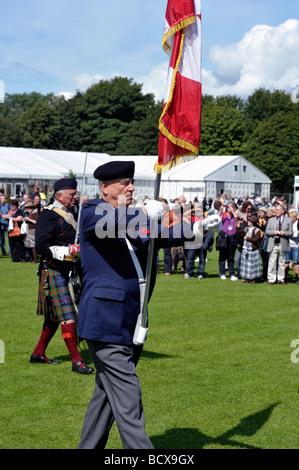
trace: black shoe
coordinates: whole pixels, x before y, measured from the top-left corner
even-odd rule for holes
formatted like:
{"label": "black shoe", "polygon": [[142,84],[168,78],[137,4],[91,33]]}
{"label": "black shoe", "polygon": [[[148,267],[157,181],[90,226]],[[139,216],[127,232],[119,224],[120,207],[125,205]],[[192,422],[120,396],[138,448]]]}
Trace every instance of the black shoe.
{"label": "black shoe", "polygon": [[84,363],[81,361],[78,362],[72,365],[72,371],[74,371],[80,374],[91,374],[94,370],[93,368],[88,366]]}
{"label": "black shoe", "polygon": [[47,358],[45,355],[41,355],[37,356],[32,354],[30,358],[30,363],[43,363],[56,365],[60,364],[60,361],[56,361],[52,359]]}

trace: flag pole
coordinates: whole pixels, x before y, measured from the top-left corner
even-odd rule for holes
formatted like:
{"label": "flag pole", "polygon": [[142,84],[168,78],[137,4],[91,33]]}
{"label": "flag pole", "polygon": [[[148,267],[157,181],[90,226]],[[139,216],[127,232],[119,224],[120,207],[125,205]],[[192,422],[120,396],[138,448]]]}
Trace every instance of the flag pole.
{"label": "flag pole", "polygon": [[[152,270],[154,250],[155,241],[155,237],[156,229],[155,231],[157,221],[154,219],[151,225],[151,232],[153,235],[150,240],[148,251],[147,267],[146,272],[146,284],[145,295],[142,314],[142,326],[145,328],[147,324],[147,310],[149,295],[151,275]],[[160,187],[161,177],[161,173],[157,173],[156,176],[154,191],[154,200],[158,200],[159,198]]]}
{"label": "flag pole", "polygon": [[[153,260],[155,241],[156,225],[157,221],[155,219],[151,221],[151,225],[150,230],[151,230],[148,250],[148,254],[146,271],[145,282],[144,297],[142,305],[142,310],[139,315],[137,321],[133,337],[133,344],[140,346],[144,344],[147,334],[147,329],[148,317],[147,310],[149,298],[150,283],[152,270]],[[155,186],[154,191],[154,199],[158,201],[159,195],[160,186],[161,178],[161,174],[156,174]]]}
{"label": "flag pole", "polygon": [[81,190],[79,207],[77,224],[75,238],[75,242],[73,243],[77,244],[78,243],[79,231],[79,226],[81,214],[81,212],[83,201],[83,195],[85,188],[85,183],[86,167],[88,155],[88,152],[86,152],[85,160],[84,165],[82,181],[82,186]]}

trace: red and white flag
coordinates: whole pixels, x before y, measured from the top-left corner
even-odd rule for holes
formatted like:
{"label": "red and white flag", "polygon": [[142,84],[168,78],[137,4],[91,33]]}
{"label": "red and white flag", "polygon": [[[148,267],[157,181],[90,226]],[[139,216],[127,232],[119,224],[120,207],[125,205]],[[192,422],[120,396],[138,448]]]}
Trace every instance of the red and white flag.
{"label": "red and white flag", "polygon": [[155,173],[161,173],[169,170],[174,166],[198,156],[200,144],[201,124],[201,102],[202,88],[201,65],[201,0],[168,0],[165,22],[163,41],[163,48],[170,56],[166,93],[162,114],[159,123],[160,132],[158,150],[158,160],[154,168]]}

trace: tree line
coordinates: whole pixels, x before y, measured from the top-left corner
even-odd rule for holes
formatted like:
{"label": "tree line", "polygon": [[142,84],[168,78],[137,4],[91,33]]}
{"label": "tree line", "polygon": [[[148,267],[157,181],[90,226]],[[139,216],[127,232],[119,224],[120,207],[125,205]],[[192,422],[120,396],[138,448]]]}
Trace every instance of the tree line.
{"label": "tree line", "polygon": [[[103,80],[87,89],[86,92],[77,91],[73,97],[67,100],[62,96],[56,96],[52,93],[44,95],[36,92],[19,94],[6,94],[5,102],[0,105],[0,146],[34,148],[106,153],[113,155],[157,155],[159,134],[158,123],[162,110],[163,102],[156,102],[153,94],[143,94],[141,85],[128,78],[116,77],[110,80]],[[293,192],[294,176],[299,174],[299,122],[298,118],[299,104],[292,101],[290,94],[278,90],[273,92],[265,89],[257,89],[245,100],[235,96],[223,96],[215,97],[207,95],[202,96],[202,114],[200,155],[241,155],[266,174],[272,181],[272,191],[280,193]]]}

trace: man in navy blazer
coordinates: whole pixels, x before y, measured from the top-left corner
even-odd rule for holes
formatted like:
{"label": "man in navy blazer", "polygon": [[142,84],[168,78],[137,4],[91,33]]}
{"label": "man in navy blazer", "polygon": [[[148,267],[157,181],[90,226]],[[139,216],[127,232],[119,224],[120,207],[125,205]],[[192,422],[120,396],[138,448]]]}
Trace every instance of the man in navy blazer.
{"label": "man in navy blazer", "polygon": [[[87,410],[83,425],[79,449],[96,448],[104,448],[107,442],[110,429],[115,418],[124,449],[149,449],[154,447],[145,431],[145,425],[140,386],[135,367],[141,354],[142,346],[132,344],[135,327],[140,310],[140,292],[139,279],[146,276],[146,270],[151,226],[150,221],[162,215],[163,204],[157,201],[148,201],[146,209],[130,207],[134,190],[134,162],[113,161],[105,164],[95,170],[94,177],[100,181],[102,197],[88,202],[82,206],[79,234],[82,272],[82,295],[80,301],[78,319],[78,336],[86,340],[97,371],[95,389]],[[170,229],[157,222],[157,234],[155,234],[155,248],[183,245],[186,236],[186,225]],[[138,259],[142,274],[138,274],[126,240]],[[156,270],[153,266],[150,294],[154,286]],[[189,225],[190,234],[194,227]]]}

